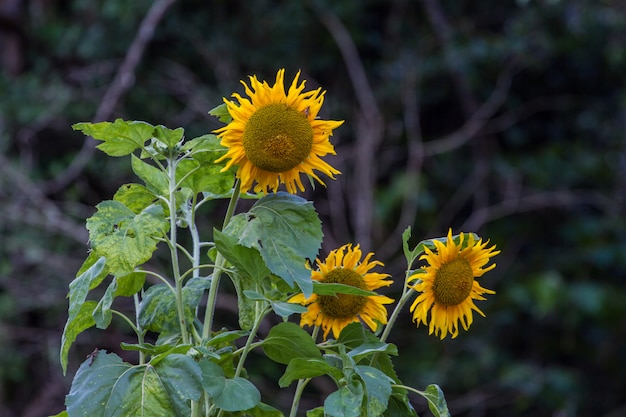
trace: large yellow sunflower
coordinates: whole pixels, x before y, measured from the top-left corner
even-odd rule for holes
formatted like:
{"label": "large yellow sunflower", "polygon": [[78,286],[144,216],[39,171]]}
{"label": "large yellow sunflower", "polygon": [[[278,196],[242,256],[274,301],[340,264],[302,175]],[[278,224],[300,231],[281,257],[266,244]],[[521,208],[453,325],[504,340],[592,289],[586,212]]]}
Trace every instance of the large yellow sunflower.
{"label": "large yellow sunflower", "polygon": [[284,68],[277,72],[275,84],[270,87],[266,81],[261,82],[254,76],[250,76],[250,87],[242,80],[248,99],[236,93],[232,95],[238,102],[223,99],[232,118],[229,124],[215,131],[221,139],[221,144],[229,149],[217,162],[230,158],[224,170],[238,164],[237,176],[241,182],[241,190],[245,192],[251,189],[255,181],[254,192],[276,191],[281,183],[285,184],[287,191],[293,194],[304,189],[300,176],[304,173],[324,184],[314,171],[319,171],[334,179],[334,175],[341,173],[320,158],[326,155],[335,153],[333,145],[329,141],[332,131],[344,122],[316,119],[324,100],[325,91],[320,89],[304,92],[305,81],[298,83],[300,72],[297,73],[286,94],[284,83]]}
{"label": "large yellow sunflower", "polygon": [[[349,324],[361,320],[373,330],[377,330],[379,324],[387,324],[387,311],[383,304],[393,303],[393,299],[380,295],[363,296],[346,294],[328,295],[313,294],[307,299],[302,293],[290,298],[289,302],[298,303],[308,307],[308,311],[302,314],[300,325],[321,326],[325,340],[332,329],[334,338],[338,338],[342,330]],[[312,272],[312,279],[324,283],[338,283],[372,291],[384,286],[390,286],[392,281],[386,279],[389,275],[369,271],[376,266],[384,266],[380,261],[370,261],[374,253],[368,253],[361,262],[362,253],[358,244],[353,248],[351,244],[347,244],[330,253],[324,262],[316,260],[318,270]]]}
{"label": "large yellow sunflower", "polygon": [[[412,304],[410,309],[413,313],[413,321],[426,324],[429,322],[429,334],[439,335],[442,340],[449,332],[453,338],[458,337],[458,321],[466,331],[473,322],[472,309],[484,317],[484,313],[474,305],[474,300],[485,300],[482,294],[495,294],[495,291],[484,288],[475,279],[496,267],[494,263],[485,268],[491,257],[497,255],[501,251],[495,251],[495,245],[487,248],[488,242],[476,241],[473,235],[460,233],[458,246],[454,241],[450,228],[446,243],[435,240],[436,251],[425,248],[425,253],[419,258],[429,263],[420,272],[409,278],[409,282],[418,281],[410,287],[421,293]],[[430,320],[427,318],[430,310]]]}

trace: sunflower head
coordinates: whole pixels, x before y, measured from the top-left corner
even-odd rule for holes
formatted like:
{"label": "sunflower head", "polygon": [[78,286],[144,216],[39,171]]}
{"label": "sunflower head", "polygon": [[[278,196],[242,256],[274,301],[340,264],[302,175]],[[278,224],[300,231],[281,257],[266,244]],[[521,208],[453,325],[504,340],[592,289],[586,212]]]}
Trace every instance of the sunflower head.
{"label": "sunflower head", "polygon": [[[302,314],[300,325],[317,326],[322,328],[325,340],[332,329],[334,338],[338,338],[342,330],[350,323],[362,321],[375,332],[380,324],[387,324],[387,312],[384,305],[394,302],[391,298],[380,295],[365,296],[345,294],[338,294],[334,296],[313,294],[307,299],[302,293],[290,298],[289,302],[302,304],[307,307],[308,311]],[[317,270],[312,271],[312,280],[324,283],[338,283],[372,291],[384,286],[390,286],[392,281],[386,279],[390,275],[371,272],[374,267],[383,265],[380,261],[371,261],[374,253],[368,253],[362,261],[362,253],[358,244],[354,247],[349,243],[329,253],[324,262],[316,259]]]}
{"label": "sunflower head", "polygon": [[236,93],[232,95],[238,102],[223,99],[232,118],[229,124],[215,131],[221,139],[221,144],[229,149],[216,163],[229,158],[224,171],[235,165],[239,166],[236,174],[241,182],[241,190],[245,192],[253,188],[255,192],[275,192],[281,183],[285,184],[288,192],[296,194],[297,190],[304,191],[300,174],[306,174],[324,184],[314,171],[319,171],[332,178],[340,172],[321,159],[326,154],[335,154],[334,148],[329,140],[333,130],[344,122],[316,119],[323,103],[325,91],[320,89],[304,92],[305,81],[299,82],[300,71],[297,74],[286,93],[284,84],[284,68],[277,72],[275,84],[270,87],[266,81],[261,82],[254,76],[250,76],[250,86],[242,81],[248,99]]}
{"label": "sunflower head", "polygon": [[420,293],[409,309],[413,314],[413,320],[418,324],[423,323],[429,325],[429,334],[439,335],[442,340],[449,332],[453,338],[458,336],[459,321],[466,331],[473,321],[473,310],[484,316],[483,312],[474,305],[474,300],[485,300],[482,294],[495,294],[495,292],[482,287],[476,279],[494,268],[495,263],[485,267],[491,258],[501,252],[495,250],[495,245],[487,248],[488,242],[476,241],[473,234],[460,233],[458,245],[454,242],[450,228],[446,243],[435,240],[435,252],[425,247],[425,253],[419,258],[428,264],[416,274],[409,278],[409,282],[418,282],[410,285],[412,289]]}

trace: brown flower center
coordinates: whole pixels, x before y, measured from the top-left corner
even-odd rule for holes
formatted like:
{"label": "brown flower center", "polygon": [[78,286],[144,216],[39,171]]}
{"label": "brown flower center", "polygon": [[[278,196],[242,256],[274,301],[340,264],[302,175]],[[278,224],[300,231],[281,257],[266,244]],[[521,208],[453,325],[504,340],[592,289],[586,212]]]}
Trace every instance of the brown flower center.
{"label": "brown flower center", "polygon": [[278,103],[264,106],[254,112],[248,120],[245,126],[242,140],[245,153],[252,164],[261,169],[276,173],[285,172],[296,167],[309,156],[313,143],[313,130],[311,124],[304,113],[298,111],[287,105]]}
{"label": "brown flower center", "polygon": [[[362,309],[367,301],[367,297],[347,294],[336,294],[335,296],[327,295],[319,295],[317,301],[322,313],[326,316],[339,319],[344,319],[356,316]],[[361,275],[352,269],[336,268],[328,273],[320,282],[327,283],[336,283],[353,286],[363,290],[367,289],[366,285]]]}
{"label": "brown flower center", "polygon": [[466,259],[459,257],[442,265],[437,271],[435,277],[432,287],[436,301],[441,304],[448,306],[454,306],[463,302],[470,294],[473,284],[474,279],[472,267]]}

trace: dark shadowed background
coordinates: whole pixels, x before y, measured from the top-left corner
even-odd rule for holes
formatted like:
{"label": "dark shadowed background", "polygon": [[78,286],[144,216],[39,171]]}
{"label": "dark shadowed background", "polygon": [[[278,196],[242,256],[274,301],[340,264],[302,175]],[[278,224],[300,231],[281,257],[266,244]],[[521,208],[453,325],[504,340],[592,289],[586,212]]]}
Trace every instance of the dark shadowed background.
{"label": "dark shadowed background", "polygon": [[[207,112],[234,91],[243,92],[239,80],[253,73],[273,84],[277,69],[286,68],[288,82],[300,69],[310,89],[321,86],[328,91],[321,117],[346,121],[332,139],[338,155],[328,159],[343,175],[304,195],[314,202],[324,224],[324,253],[348,242],[358,243],[386,264],[386,271],[402,281],[404,268],[400,235],[407,226],[413,227],[413,241],[445,235],[449,226],[455,231],[475,231],[501,248],[496,269],[482,277],[482,285],[498,293],[478,305],[487,314],[454,340],[441,341],[413,325],[405,311],[390,338],[400,349],[395,365],[404,383],[420,388],[435,382],[444,389],[452,415],[471,417],[581,416],[626,417],[626,5],[623,1],[573,0],[464,1],[450,0],[362,0],[358,1],[194,0],[0,0],[0,417],[43,417],[60,412],[75,369],[96,346],[120,353],[119,342],[133,340],[123,325],[117,322],[107,331],[90,331],[80,337],[71,352],[68,376],[64,378],[58,361],[60,337],[67,315],[67,287],[88,252],[84,222],[99,201],[111,198],[117,187],[132,180],[129,158],[109,159],[70,127],[74,122],[130,119],[186,129],[187,138],[221,127]],[[265,401],[281,407],[291,393],[278,393],[276,381],[283,370],[259,358],[254,367]],[[205,239],[225,209],[216,203],[203,212]],[[305,396],[302,407],[313,406],[328,389],[322,380]],[[223,322],[232,324],[236,305],[227,299],[218,306]],[[420,415],[428,416],[423,399],[413,398]],[[399,294],[398,283],[387,295]]]}

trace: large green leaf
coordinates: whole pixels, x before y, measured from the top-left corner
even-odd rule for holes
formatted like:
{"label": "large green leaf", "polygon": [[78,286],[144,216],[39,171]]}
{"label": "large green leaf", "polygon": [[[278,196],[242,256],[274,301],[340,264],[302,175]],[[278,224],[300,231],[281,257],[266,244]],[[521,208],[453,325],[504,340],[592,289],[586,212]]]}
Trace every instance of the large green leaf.
{"label": "large green leaf", "polygon": [[96,147],[111,156],[124,156],[143,146],[145,142],[153,137],[154,126],[144,122],[138,121],[126,121],[118,119],[113,122],[85,123],[78,123],[71,126],[75,130],[79,130],[97,140],[104,141]]}
{"label": "large green leaf", "polygon": [[86,221],[93,250],[97,255],[106,257],[106,263],[110,273],[117,276],[121,276],[132,272],[134,268],[150,259],[157,245],[158,239],[164,235],[168,228],[168,223],[165,218],[162,207],[158,205],[151,205],[138,214],[135,213],[118,201],[105,201],[97,205],[98,211]]}
{"label": "large green leaf", "polygon": [[67,369],[68,357],[70,348],[77,336],[85,330],[94,326],[95,322],[92,314],[96,307],[97,303],[94,301],[85,301],[79,308],[67,321],[63,331],[60,355],[60,359],[64,375]]}
{"label": "large green leaf", "polygon": [[343,386],[331,394],[325,399],[324,404],[325,415],[331,417],[361,417],[361,407],[364,395],[361,384],[354,383],[349,386]]}
{"label": "large green leaf", "polygon": [[320,221],[311,203],[297,196],[282,192],[269,194],[258,201],[247,213],[243,213],[233,217],[224,232],[230,236],[237,237],[238,243],[244,246],[257,249],[271,272],[280,277],[291,286],[297,285],[308,298],[312,293],[312,283],[310,270],[306,268],[306,260],[315,258],[320,247],[323,235]]}
{"label": "large green leaf", "polygon": [[264,352],[269,358],[278,363],[287,364],[294,358],[305,358],[322,359],[321,353],[310,335],[296,324],[288,322],[283,322],[271,328],[268,334],[262,345]]}
{"label": "large green leaf", "polygon": [[250,409],[256,406],[260,403],[260,394],[257,388],[249,381],[240,377],[230,378],[226,378],[223,369],[217,364],[208,360],[202,360],[200,363],[200,368],[202,372],[202,385],[206,393],[210,396],[213,403],[219,408],[225,411],[241,411]]}
{"label": "large green leaf", "polygon": [[116,354],[108,354],[103,351],[97,351],[82,364],[75,377],[66,400],[68,414],[73,417],[169,416],[186,417],[190,414],[189,402],[199,400],[201,392],[200,388],[201,378],[200,370],[194,360],[184,355],[172,354],[155,366],[149,364],[136,366],[125,363]]}
{"label": "large green leaf", "polygon": [[375,417],[379,416],[387,409],[389,398],[392,392],[392,383],[395,382],[381,371],[373,367],[361,365],[357,365],[355,369],[360,378],[364,382],[366,399],[367,401],[367,415],[370,417]]}

